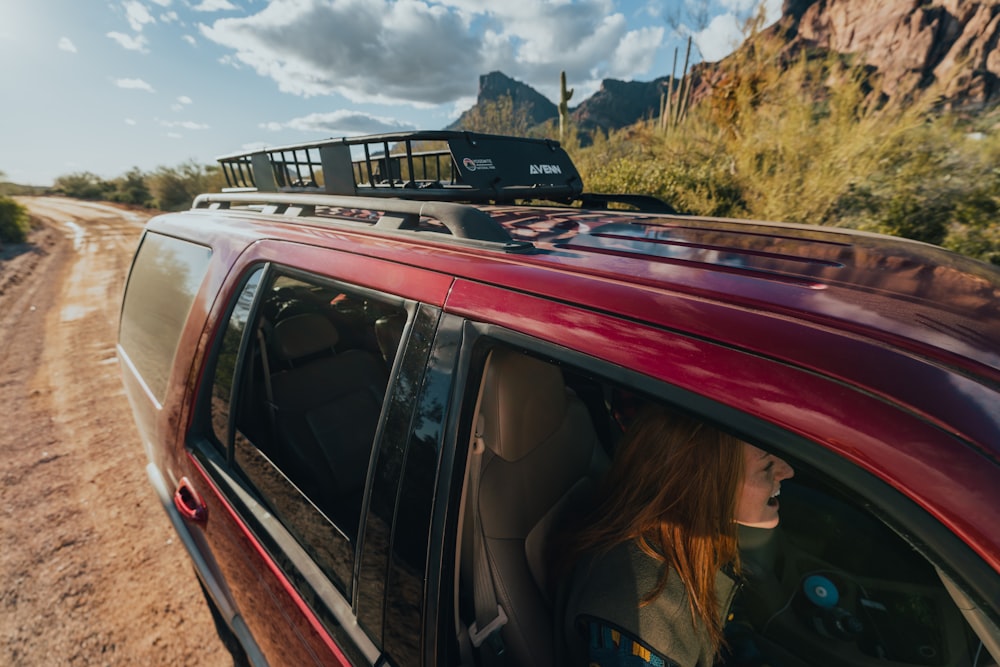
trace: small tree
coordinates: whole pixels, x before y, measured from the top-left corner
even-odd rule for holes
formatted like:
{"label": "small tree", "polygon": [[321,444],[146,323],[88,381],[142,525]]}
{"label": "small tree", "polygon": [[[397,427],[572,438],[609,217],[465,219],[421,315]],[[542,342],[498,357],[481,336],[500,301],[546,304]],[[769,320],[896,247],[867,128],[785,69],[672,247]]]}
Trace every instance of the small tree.
{"label": "small tree", "polygon": [[0,247],[4,242],[13,243],[20,243],[25,241],[30,227],[30,221],[26,209],[11,198],[0,196]]}
{"label": "small tree", "polygon": [[114,182],[115,191],[111,196],[111,201],[140,206],[148,206],[152,199],[152,195],[146,183],[146,176],[136,167],[134,167]]}

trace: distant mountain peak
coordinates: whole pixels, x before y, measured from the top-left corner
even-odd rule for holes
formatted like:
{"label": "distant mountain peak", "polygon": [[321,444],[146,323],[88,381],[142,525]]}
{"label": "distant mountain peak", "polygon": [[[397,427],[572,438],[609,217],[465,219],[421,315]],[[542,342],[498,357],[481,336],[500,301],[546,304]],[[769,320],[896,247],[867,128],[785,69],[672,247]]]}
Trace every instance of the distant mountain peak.
{"label": "distant mountain peak", "polygon": [[[499,71],[494,71],[479,77],[479,87],[476,106],[495,102],[504,96],[510,96],[515,108],[525,108],[531,125],[538,125],[558,117],[558,107],[550,100],[530,86],[514,79]],[[453,129],[461,126],[463,118],[469,113],[470,109],[447,129]]]}

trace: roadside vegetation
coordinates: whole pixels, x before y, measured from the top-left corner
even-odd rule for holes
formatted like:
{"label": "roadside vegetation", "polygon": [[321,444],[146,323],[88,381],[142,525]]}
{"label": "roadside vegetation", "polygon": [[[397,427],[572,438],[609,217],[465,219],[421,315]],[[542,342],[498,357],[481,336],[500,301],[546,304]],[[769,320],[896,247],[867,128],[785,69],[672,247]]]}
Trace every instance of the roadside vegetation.
{"label": "roadside vegetation", "polygon": [[30,230],[30,220],[26,208],[11,198],[4,196],[0,196],[0,249],[6,243],[21,243],[25,241]]}
{"label": "roadside vegetation", "polygon": [[194,198],[200,193],[219,190],[224,184],[224,178],[218,167],[200,165],[192,161],[175,167],[160,167],[151,172],[144,172],[135,167],[116,179],[105,180],[90,172],[79,172],[57,177],[53,187],[55,193],[81,199],[102,200],[131,205],[173,211],[189,208]]}

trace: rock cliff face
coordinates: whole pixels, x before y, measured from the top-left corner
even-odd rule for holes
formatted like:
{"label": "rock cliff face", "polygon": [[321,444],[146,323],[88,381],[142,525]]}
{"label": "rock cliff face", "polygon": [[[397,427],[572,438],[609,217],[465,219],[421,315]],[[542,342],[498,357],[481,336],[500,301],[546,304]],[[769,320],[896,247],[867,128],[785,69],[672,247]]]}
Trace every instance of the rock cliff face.
{"label": "rock cliff face", "polygon": [[993,105],[1000,101],[1000,3],[995,0],[817,0],[809,2],[785,2],[786,17],[789,21],[792,40],[809,46],[858,55],[880,75],[885,93],[891,98],[903,97],[916,90],[933,86],[947,104],[962,107]]}
{"label": "rock cliff face", "polygon": [[[783,18],[772,30],[787,37],[789,52],[802,48],[857,54],[881,81],[883,92],[892,100],[905,100],[912,92],[932,87],[946,106],[973,109],[1000,105],[1000,0],[784,0]],[[573,118],[580,130],[618,129],[658,115],[661,94],[669,80],[664,77],[648,82],[627,82],[609,79],[602,82],[600,90],[573,110]],[[497,71],[481,77],[477,104],[510,94],[515,104],[527,106],[531,122],[537,125],[558,116],[557,106],[533,89]],[[693,68],[695,100],[711,91],[714,65],[706,62]]]}
{"label": "rock cliff face", "polygon": [[[550,100],[529,86],[523,83],[511,78],[499,71],[495,71],[488,74],[480,76],[477,105],[487,102],[494,102],[504,96],[510,96],[515,107],[526,107],[530,124],[539,124],[558,117],[558,107]],[[461,126],[462,121],[466,113],[446,129],[453,129]]]}
{"label": "rock cliff face", "polygon": [[650,118],[658,116],[661,94],[666,88],[668,78],[664,77],[650,82],[628,82],[611,79],[604,80],[598,92],[581,103],[572,113],[572,117],[578,128],[589,131],[596,128],[615,129],[631,125],[643,118]]}

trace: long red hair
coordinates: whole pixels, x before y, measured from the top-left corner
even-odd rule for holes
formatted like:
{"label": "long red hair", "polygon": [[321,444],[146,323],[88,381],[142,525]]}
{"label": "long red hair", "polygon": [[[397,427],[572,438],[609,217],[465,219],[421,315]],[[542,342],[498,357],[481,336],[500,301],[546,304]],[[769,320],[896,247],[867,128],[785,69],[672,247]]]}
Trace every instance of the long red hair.
{"label": "long red hair", "polygon": [[739,567],[735,516],[737,499],[743,475],[743,442],[702,422],[658,407],[648,407],[638,416],[615,451],[613,463],[604,483],[600,503],[585,526],[573,536],[571,549],[574,559],[588,552],[605,552],[622,543],[634,541],[645,553],[667,564],[656,587],[644,595],[639,606],[648,604],[663,592],[669,576],[679,576],[685,587],[693,626],[703,626],[717,652],[723,641],[723,624],[715,587],[717,573],[728,564]]}

